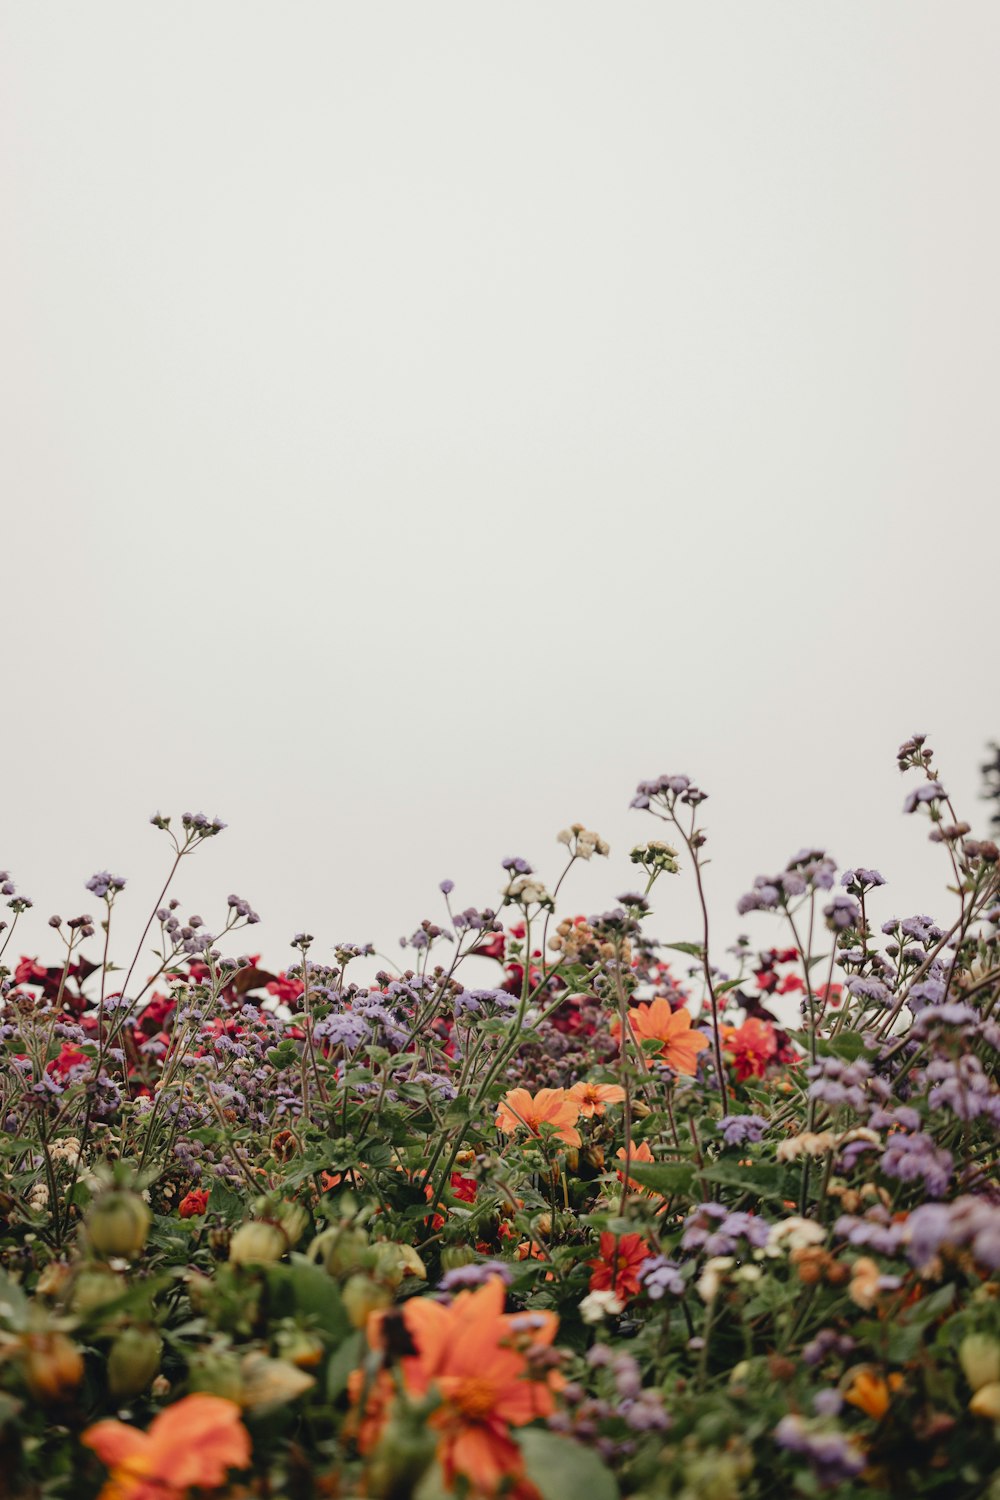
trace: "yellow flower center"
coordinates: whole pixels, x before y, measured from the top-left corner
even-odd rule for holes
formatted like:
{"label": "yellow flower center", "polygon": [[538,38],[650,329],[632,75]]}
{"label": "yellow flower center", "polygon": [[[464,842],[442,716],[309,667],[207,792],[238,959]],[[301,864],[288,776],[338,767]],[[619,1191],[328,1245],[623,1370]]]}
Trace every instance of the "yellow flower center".
{"label": "yellow flower center", "polygon": [[469,1420],[481,1420],[492,1412],[496,1404],[496,1392],[491,1382],[477,1377],[469,1377],[463,1381],[451,1397],[451,1403]]}

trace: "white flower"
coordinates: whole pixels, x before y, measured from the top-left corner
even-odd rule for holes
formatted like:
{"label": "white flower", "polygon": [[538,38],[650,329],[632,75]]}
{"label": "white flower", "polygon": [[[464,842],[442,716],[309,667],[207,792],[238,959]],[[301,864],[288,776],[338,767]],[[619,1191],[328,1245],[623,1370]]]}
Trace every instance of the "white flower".
{"label": "white flower", "polygon": [[768,1254],[775,1255],[794,1250],[806,1248],[823,1242],[827,1236],[826,1230],[816,1222],[797,1216],[792,1216],[776,1223],[770,1228],[766,1248]]}
{"label": "white flower", "polygon": [[606,1290],[596,1290],[588,1294],[579,1304],[580,1315],[585,1323],[594,1324],[601,1322],[607,1317],[616,1315],[623,1311],[624,1304],[611,1289]]}
{"label": "white flower", "polygon": [[696,1285],[696,1289],[704,1302],[711,1302],[717,1295],[722,1283],[724,1273],[734,1266],[735,1261],[733,1256],[718,1256],[708,1260]]}

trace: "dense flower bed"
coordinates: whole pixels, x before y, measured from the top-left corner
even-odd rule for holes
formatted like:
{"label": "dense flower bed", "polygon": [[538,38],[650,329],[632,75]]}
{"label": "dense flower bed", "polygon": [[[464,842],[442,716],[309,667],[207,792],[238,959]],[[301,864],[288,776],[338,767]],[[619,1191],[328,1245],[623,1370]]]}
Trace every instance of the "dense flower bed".
{"label": "dense flower bed", "polygon": [[[369,946],[341,943],[324,963],[310,934],[296,936],[296,964],[272,973],[253,955],[230,957],[257,914],[234,894],[218,932],[182,912],[171,885],[184,861],[224,826],[201,815],[152,819],[173,848],[170,878],[134,955],[123,969],[111,965],[121,878],[102,871],[87,883],[97,915],[50,919],[57,957],[9,959],[20,913],[30,904],[0,871],[10,918],[0,939],[3,1134],[0,1138],[0,1495],[175,1500],[182,1495],[440,1497],[611,1500],[616,1494],[696,1500],[802,1495],[1000,1496],[1000,1188],[997,1178],[1000,965],[998,851],[958,819],[920,736],[900,748],[908,814],[926,819],[948,870],[945,914],[892,916],[881,875],[808,848],[753,884],[738,910],[779,914],[785,945],[758,951],[745,936],[718,961],[708,950],[702,792],[683,775],[641,783],[632,805],[666,825],[630,852],[636,886],[597,916],[566,915],[556,907],[568,870],[609,850],[580,824],[559,834],[566,858],[552,892],[523,858],[505,859],[499,909],[458,908],[451,881],[441,882],[441,913],[404,940],[401,968],[380,968]],[[679,871],[695,882],[706,920],[694,941],[664,948],[651,937],[651,901]]]}

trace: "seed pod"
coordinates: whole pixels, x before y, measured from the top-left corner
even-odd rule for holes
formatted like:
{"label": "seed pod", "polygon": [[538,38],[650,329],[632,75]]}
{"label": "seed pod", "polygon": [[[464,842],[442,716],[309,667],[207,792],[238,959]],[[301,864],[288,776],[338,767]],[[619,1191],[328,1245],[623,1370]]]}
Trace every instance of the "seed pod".
{"label": "seed pod", "polygon": [[958,1355],[963,1372],[972,1390],[976,1392],[986,1385],[1000,1383],[1000,1342],[993,1336],[982,1333],[973,1333],[966,1336],[959,1346]]}
{"label": "seed pod", "polygon": [[288,1240],[279,1225],[262,1220],[243,1223],[233,1235],[229,1247],[229,1261],[235,1264],[265,1264],[279,1261],[288,1247]]}
{"label": "seed pod", "polygon": [[351,1324],[356,1329],[364,1328],[370,1313],[390,1305],[393,1299],[391,1290],[384,1285],[380,1285],[364,1274],[355,1274],[349,1278],[342,1289],[341,1296]]}
{"label": "seed pod", "polygon": [[163,1348],[163,1341],[156,1329],[148,1327],[126,1327],[116,1337],[109,1353],[107,1369],[110,1393],[117,1399],[129,1398],[144,1391],[158,1372]]}
{"label": "seed pod", "polygon": [[116,1191],[102,1195],[91,1207],[86,1216],[85,1225],[86,1239],[99,1256],[108,1258],[117,1257],[133,1260],[139,1255],[145,1246],[152,1220],[150,1209],[138,1194],[125,1191]]}
{"label": "seed pod", "polygon": [[191,1391],[215,1395],[238,1403],[241,1399],[243,1382],[240,1362],[234,1354],[222,1350],[202,1349],[190,1355],[188,1361],[188,1384]]}

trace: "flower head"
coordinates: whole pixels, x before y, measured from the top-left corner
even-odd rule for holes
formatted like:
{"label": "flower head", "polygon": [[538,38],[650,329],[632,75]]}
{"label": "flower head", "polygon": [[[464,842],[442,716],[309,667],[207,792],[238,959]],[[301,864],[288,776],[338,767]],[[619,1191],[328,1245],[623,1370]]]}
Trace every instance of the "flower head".
{"label": "flower head", "polygon": [[223,1398],[199,1393],[182,1398],[155,1417],[147,1432],[116,1420],[101,1421],[86,1430],[81,1439],[112,1472],[98,1500],[176,1500],[193,1488],[210,1489],[222,1486],[230,1469],[248,1467],[251,1455],[250,1437],[242,1423],[239,1405]]}
{"label": "flower head", "polygon": [[[552,1345],[558,1320],[550,1311],[510,1316],[503,1312],[505,1289],[500,1277],[491,1277],[487,1284],[473,1291],[460,1291],[448,1306],[429,1297],[410,1298],[394,1315],[402,1319],[413,1353],[403,1353],[398,1363],[408,1397],[420,1398],[435,1392],[441,1401],[427,1421],[440,1434],[436,1451],[448,1487],[462,1475],[476,1494],[493,1495],[503,1480],[518,1476],[524,1471],[521,1453],[509,1430],[552,1414],[559,1376],[549,1371],[533,1379],[527,1347]],[[366,1452],[378,1437],[393,1391],[391,1376],[383,1370],[375,1397],[375,1409],[366,1413],[360,1435],[361,1448]],[[388,1344],[385,1313],[374,1313],[368,1324],[368,1343],[382,1351]],[[355,1378],[350,1390],[357,1401],[364,1384]]]}
{"label": "flower head", "polygon": [[566,1098],[578,1105],[580,1115],[586,1118],[604,1114],[606,1105],[622,1103],[626,1097],[624,1088],[616,1085],[581,1082],[572,1086],[566,1093]]}
{"label": "flower head", "polygon": [[628,1296],[637,1294],[641,1288],[639,1270],[651,1254],[648,1244],[637,1233],[615,1234],[607,1230],[600,1235],[600,1252],[598,1257],[590,1261],[591,1273],[589,1286],[591,1291],[612,1290],[617,1298],[623,1301]]}
{"label": "flower head", "polygon": [[[693,1028],[691,1015],[684,1006],[675,1011],[665,999],[658,998],[649,1003],[641,1003],[633,1007],[628,1014],[629,1027],[638,1044],[652,1040],[661,1042],[661,1051],[656,1055],[678,1073],[692,1075],[697,1071],[697,1053],[709,1045],[708,1038],[700,1031]],[[610,1032],[621,1041],[621,1020],[617,1016],[611,1019]]]}
{"label": "flower head", "polygon": [[522,1128],[537,1138],[541,1133],[541,1126],[546,1124],[554,1128],[556,1136],[568,1146],[579,1147],[582,1142],[578,1131],[573,1128],[580,1112],[580,1105],[562,1089],[541,1089],[533,1097],[525,1088],[516,1088],[508,1091],[500,1102],[496,1119],[497,1128],[508,1135]]}

